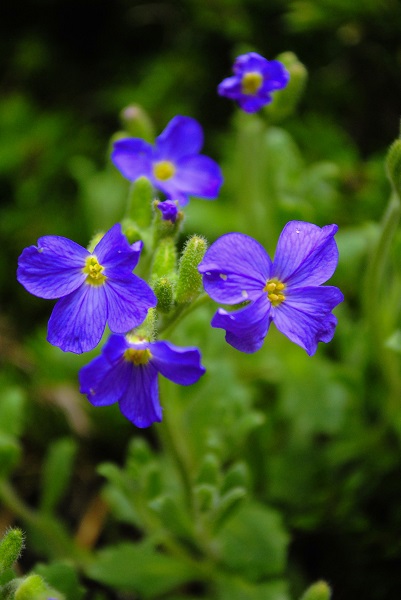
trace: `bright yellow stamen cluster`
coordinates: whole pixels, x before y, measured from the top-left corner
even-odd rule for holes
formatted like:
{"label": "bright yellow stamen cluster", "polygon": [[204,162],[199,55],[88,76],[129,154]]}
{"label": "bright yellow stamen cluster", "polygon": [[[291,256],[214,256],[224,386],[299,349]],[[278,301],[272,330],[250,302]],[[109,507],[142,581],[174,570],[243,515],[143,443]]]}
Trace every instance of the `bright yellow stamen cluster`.
{"label": "bright yellow stamen cluster", "polygon": [[136,366],[140,365],[144,365],[148,363],[152,355],[148,349],[140,349],[128,348],[124,353],[125,360],[132,362]]}
{"label": "bright yellow stamen cluster", "polygon": [[263,289],[268,294],[268,298],[273,306],[277,306],[281,304],[285,299],[285,295],[281,292],[285,289],[285,284],[277,280],[269,280]]}
{"label": "bright yellow stamen cluster", "polygon": [[243,75],[241,83],[242,91],[243,94],[251,95],[255,95],[259,90],[262,85],[263,81],[263,76],[258,72],[248,72]]}
{"label": "bright yellow stamen cluster", "polygon": [[170,179],[175,173],[175,167],[173,163],[169,161],[160,161],[155,163],[153,167],[153,173],[156,179],[163,181]]}
{"label": "bright yellow stamen cluster", "polygon": [[86,282],[91,285],[98,286],[103,284],[107,278],[106,276],[102,274],[104,267],[100,264],[95,256],[92,255],[87,258],[85,266],[82,271],[87,275]]}

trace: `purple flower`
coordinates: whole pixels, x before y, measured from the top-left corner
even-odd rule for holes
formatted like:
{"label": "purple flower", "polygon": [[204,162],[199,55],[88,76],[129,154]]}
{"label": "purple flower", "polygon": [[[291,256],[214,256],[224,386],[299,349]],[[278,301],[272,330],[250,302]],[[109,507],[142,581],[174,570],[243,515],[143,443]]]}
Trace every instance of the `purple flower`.
{"label": "purple flower", "polygon": [[175,223],[178,213],[178,209],[177,202],[170,200],[165,200],[167,201],[161,202],[156,207],[161,211],[163,220],[167,220]]}
{"label": "purple flower", "polygon": [[238,102],[240,106],[245,112],[252,113],[257,111],[272,101],[272,97],[271,92],[284,88],[287,84],[289,79],[289,74],[283,64],[275,60],[269,61],[255,52],[252,52],[239,56],[235,61],[233,68],[234,76],[225,79],[218,85],[218,94],[229,98]]}
{"label": "purple flower", "polygon": [[196,348],[181,348],[164,341],[149,342],[145,341],[130,341],[126,336],[112,335],[105,345],[101,355],[82,368],[79,374],[81,392],[87,395],[89,401],[96,406],[105,406],[118,402],[122,414],[138,427],[143,428],[162,420],[162,410],[159,402],[158,381],[158,373],[178,384],[189,385],[198,381],[205,371],[204,367],[200,364],[200,351]]}
{"label": "purple flower", "polygon": [[17,279],[29,292],[41,298],[52,299],[60,298],[54,308],[48,324],[48,341],[63,350],[78,353],[89,351],[99,343],[107,322],[111,330],[116,333],[124,333],[142,323],[146,316],[148,309],[156,305],[156,298],[150,287],[132,272],[138,262],[143,242],[137,242],[131,246],[123,234],[120,225],[116,224],[104,235],[94,249],[92,253],[69,239],[58,236],[46,236],[38,239],[38,246],[30,246],[23,251],[19,259]]}
{"label": "purple flower", "polygon": [[332,339],[337,321],[331,310],[344,299],[338,287],[322,286],[334,273],[338,260],[338,252],[334,237],[338,227],[331,224],[322,228],[306,222],[292,221],[285,226],[280,236],[273,263],[261,244],[249,236],[239,233],[231,233],[224,235],[211,245],[199,266],[206,292],[217,302],[233,305],[246,301],[248,305],[232,312],[219,308],[213,318],[211,326],[226,329],[226,342],[239,350],[250,353],[260,350],[272,320],[281,332],[311,355],[315,353],[319,341],[328,342]]}
{"label": "purple flower", "polygon": [[154,146],[138,138],[125,138],[115,142],[111,158],[114,164],[127,179],[133,181],[142,176],[147,177],[155,188],[163,192],[170,200],[178,200],[181,205],[187,204],[191,195],[212,199],[216,198],[223,180],[220,168],[212,159],[199,153],[203,145],[203,133],[200,124],[190,117],[176,116],[170,122],[165,129],[158,137]]}

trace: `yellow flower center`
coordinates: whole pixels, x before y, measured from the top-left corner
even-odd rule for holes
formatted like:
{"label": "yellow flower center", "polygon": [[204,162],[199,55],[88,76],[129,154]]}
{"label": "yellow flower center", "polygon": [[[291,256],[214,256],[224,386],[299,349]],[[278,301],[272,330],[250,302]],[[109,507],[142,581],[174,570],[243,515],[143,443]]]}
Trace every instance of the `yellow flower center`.
{"label": "yellow flower center", "polygon": [[169,161],[159,161],[154,164],[153,169],[153,173],[156,179],[163,181],[170,179],[175,173],[175,167],[173,163]]}
{"label": "yellow flower center", "polygon": [[107,278],[106,276],[102,274],[104,267],[100,264],[95,256],[91,255],[86,259],[86,263],[83,271],[87,276],[86,283],[95,286],[99,286],[103,284]]}
{"label": "yellow flower center", "polygon": [[276,307],[280,305],[285,299],[285,295],[281,292],[285,289],[285,284],[277,280],[268,280],[263,290],[263,291],[267,292],[268,298],[273,306]]}
{"label": "yellow flower center", "polygon": [[248,72],[243,75],[241,83],[242,89],[243,94],[251,95],[255,95],[258,91],[262,85],[263,81],[263,76],[258,72]]}
{"label": "yellow flower center", "polygon": [[125,360],[132,362],[135,366],[142,365],[146,365],[150,360],[152,355],[148,349],[142,349],[128,348],[124,353]]}

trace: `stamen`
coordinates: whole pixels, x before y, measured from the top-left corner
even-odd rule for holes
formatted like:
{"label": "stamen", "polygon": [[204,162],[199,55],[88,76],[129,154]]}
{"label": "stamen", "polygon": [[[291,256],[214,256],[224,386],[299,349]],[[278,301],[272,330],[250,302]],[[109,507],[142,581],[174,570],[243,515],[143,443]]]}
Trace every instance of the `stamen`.
{"label": "stamen", "polygon": [[269,280],[263,289],[263,291],[267,292],[268,298],[272,305],[275,307],[279,306],[285,299],[285,295],[277,292],[281,292],[285,288],[285,284],[277,280]]}
{"label": "stamen", "polygon": [[86,283],[91,285],[98,286],[102,285],[106,281],[107,277],[102,274],[104,267],[100,265],[97,259],[93,254],[86,259],[86,263],[83,271],[87,276]]}
{"label": "stamen", "polygon": [[132,362],[135,366],[144,365],[148,363],[152,356],[149,349],[142,349],[128,348],[124,353],[125,360]]}
{"label": "stamen", "polygon": [[170,179],[175,173],[175,167],[173,163],[169,161],[159,161],[154,164],[153,169],[153,173],[156,179],[163,181]]}
{"label": "stamen", "polygon": [[258,72],[248,72],[243,75],[241,83],[242,93],[249,95],[255,95],[259,90],[262,85],[263,81],[263,76]]}

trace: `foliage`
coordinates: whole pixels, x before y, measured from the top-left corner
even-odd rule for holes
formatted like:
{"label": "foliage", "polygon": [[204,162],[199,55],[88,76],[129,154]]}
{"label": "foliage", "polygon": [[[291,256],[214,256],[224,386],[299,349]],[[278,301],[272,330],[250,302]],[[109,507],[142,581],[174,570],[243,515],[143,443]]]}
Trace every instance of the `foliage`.
{"label": "foliage", "polygon": [[[399,133],[399,5],[390,1],[349,3],[341,0],[277,1],[248,0],[200,2],[132,3],[124,0],[108,3],[30,0],[22,14],[4,11],[1,62],[6,74],[0,89],[0,233],[4,247],[0,258],[1,316],[0,486],[2,535],[16,525],[25,532],[25,546],[15,571],[8,562],[0,572],[1,597],[111,600],[121,598],[180,600],[291,600],[329,597],[327,579],[336,599],[392,600],[399,593],[401,425],[400,327],[399,139],[392,146],[386,163],[386,150]],[[256,238],[272,256],[282,226],[291,219],[338,224],[339,267],[331,283],[340,287],[346,299],[335,311],[339,322],[334,340],[311,357],[272,328],[260,352],[247,356],[226,345],[223,332],[209,327],[215,307],[206,302],[177,315],[177,327],[166,318],[164,331],[175,344],[201,347],[207,374],[189,389],[161,380],[162,423],[140,432],[121,416],[116,406],[93,408],[78,391],[77,371],[93,357],[65,354],[45,343],[47,304],[30,296],[15,281],[16,260],[23,248],[47,233],[67,236],[85,246],[90,237],[126,217],[124,228],[133,240],[142,234],[150,214],[124,213],[129,186],[109,161],[111,142],[132,125],[120,111],[133,103],[141,107],[140,124],[150,142],[176,113],[198,118],[205,127],[205,150],[220,163],[226,179],[218,201],[190,200],[178,239],[178,257],[194,232],[211,242],[228,231],[240,231]],[[289,49],[283,60],[299,79],[299,86],[256,115],[243,115],[216,93],[217,84],[229,74],[232,57],[252,49],[271,59]],[[142,180],[141,198],[149,200],[153,193]],[[171,308],[173,293],[166,292],[166,315]],[[162,248],[161,237],[145,241]],[[150,255],[139,268],[150,270]]]}

